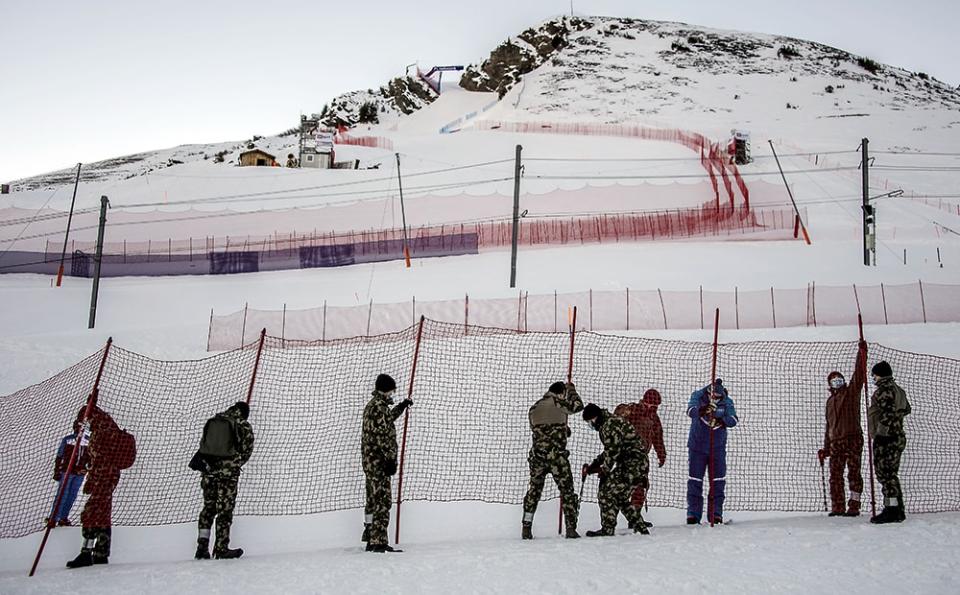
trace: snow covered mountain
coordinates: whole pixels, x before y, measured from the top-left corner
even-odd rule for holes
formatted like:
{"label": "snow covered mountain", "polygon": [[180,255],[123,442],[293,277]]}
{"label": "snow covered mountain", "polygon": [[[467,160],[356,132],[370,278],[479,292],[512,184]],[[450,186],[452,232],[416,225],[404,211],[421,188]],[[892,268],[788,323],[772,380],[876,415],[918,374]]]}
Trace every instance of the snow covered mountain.
{"label": "snow covered mountain", "polygon": [[[637,122],[655,126],[692,128],[722,138],[733,127],[747,127],[758,133],[773,132],[785,139],[808,130],[811,119],[842,122],[845,143],[878,128],[890,134],[883,144],[890,148],[914,148],[917,136],[932,129],[946,132],[924,146],[954,145],[960,133],[960,91],[921,72],[915,73],[821,44],[782,36],[722,31],[676,23],[605,17],[562,17],[544,21],[497,46],[485,61],[467,68],[459,84],[468,91],[494,91],[510,105],[509,114],[500,109],[499,118],[517,120],[587,121],[608,123]],[[206,145],[187,145],[115,158],[84,166],[83,181],[121,180],[195,161],[223,161],[225,167],[251,145],[282,156],[298,145],[291,129],[284,134]],[[412,75],[395,78],[380,88],[347,92],[331,100],[319,110],[329,125],[378,125],[382,132],[437,99],[432,89]],[[13,192],[73,183],[73,169],[12,181]],[[915,123],[917,110],[923,111],[923,123]]]}

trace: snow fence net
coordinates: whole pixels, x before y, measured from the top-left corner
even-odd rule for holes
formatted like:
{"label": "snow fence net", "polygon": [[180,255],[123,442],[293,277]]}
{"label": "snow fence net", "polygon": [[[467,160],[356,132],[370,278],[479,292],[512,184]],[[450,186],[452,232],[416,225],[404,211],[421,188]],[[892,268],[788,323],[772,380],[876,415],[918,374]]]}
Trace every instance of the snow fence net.
{"label": "snow fence net", "polygon": [[[112,523],[121,526],[195,522],[201,506],[199,475],[187,469],[207,418],[246,397],[255,368],[250,418],[256,437],[253,456],[242,471],[236,515],[298,515],[363,507],[364,482],[360,461],[361,416],[377,374],[390,373],[397,381],[399,398],[408,392],[418,326],[397,333],[322,342],[298,342],[267,337],[257,365],[257,344],[197,361],[157,361],[113,346],[108,352],[99,386],[98,407],[136,438],[137,460],[122,473],[113,498]],[[424,323],[407,429],[402,500],[520,503],[528,486],[529,408],[553,381],[566,379],[570,341],[568,333],[526,333],[428,321]],[[736,405],[741,423],[728,432],[727,511],[822,511],[821,470],[815,455],[823,440],[827,373],[836,369],[851,377],[856,343],[751,342],[720,345],[717,370]],[[687,471],[687,399],[710,380],[711,344],[634,338],[577,332],[572,375],[582,398],[611,410],[619,403],[638,401],[647,388],[656,387],[664,397],[659,412],[664,427],[667,458],[663,468],[651,463],[649,506],[684,508]],[[45,382],[0,399],[0,537],[18,537],[40,530],[58,492],[53,477],[55,453],[94,384],[102,354],[95,354]],[[870,343],[869,364],[889,360],[914,409],[906,419],[908,440],[900,475],[910,513],[960,510],[960,430],[955,422],[953,395],[960,378],[960,361],[903,352]],[[571,416],[568,448],[574,472],[602,450],[597,434],[578,416]],[[77,524],[89,495],[81,493],[69,516]],[[588,478],[584,498],[596,501],[596,478]],[[863,454],[866,503],[870,500],[866,448]],[[555,487],[548,481],[543,500],[558,498]],[[403,418],[397,421],[398,439],[403,437]]]}

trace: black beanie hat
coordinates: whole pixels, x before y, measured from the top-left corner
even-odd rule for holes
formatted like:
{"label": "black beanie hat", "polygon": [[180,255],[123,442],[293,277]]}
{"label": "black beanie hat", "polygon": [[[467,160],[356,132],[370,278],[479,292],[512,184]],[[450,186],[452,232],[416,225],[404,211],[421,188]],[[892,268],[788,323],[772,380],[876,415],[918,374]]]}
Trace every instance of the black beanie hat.
{"label": "black beanie hat", "polygon": [[243,401],[239,401],[234,404],[233,408],[238,410],[244,420],[248,419],[249,413],[249,405]]}
{"label": "black beanie hat", "polygon": [[893,375],[892,369],[889,363],[885,361],[881,361],[873,366],[872,371],[873,374],[880,377],[889,377]]}
{"label": "black beanie hat", "polygon": [[583,411],[583,419],[587,421],[594,419],[600,416],[602,412],[601,408],[595,404],[590,403],[586,405]]}
{"label": "black beanie hat", "polygon": [[550,385],[549,390],[552,394],[560,395],[564,394],[566,386],[564,382],[557,381]]}
{"label": "black beanie hat", "polygon": [[375,389],[380,392],[385,393],[392,391],[396,389],[396,384],[393,378],[386,374],[379,374],[376,379],[375,384]]}

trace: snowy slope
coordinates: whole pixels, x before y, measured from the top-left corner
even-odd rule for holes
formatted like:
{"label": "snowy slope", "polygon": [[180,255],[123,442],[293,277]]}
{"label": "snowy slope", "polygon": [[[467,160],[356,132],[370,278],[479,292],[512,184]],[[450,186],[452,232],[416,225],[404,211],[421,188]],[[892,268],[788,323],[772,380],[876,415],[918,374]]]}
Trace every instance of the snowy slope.
{"label": "snowy slope", "polygon": [[[960,216],[943,209],[903,198],[879,200],[879,267],[861,265],[858,155],[854,150],[864,135],[877,152],[872,193],[895,188],[943,195],[960,194],[959,155],[930,155],[960,147],[960,118],[954,89],[886,65],[873,74],[836,49],[771,36],[713,31],[679,24],[596,18],[507,88],[501,103],[481,116],[484,120],[635,123],[703,132],[719,140],[735,126],[753,131],[755,163],[742,169],[751,183],[782,184],[765,139],[772,138],[782,153],[846,151],[837,155],[787,155],[782,161],[798,204],[808,212],[813,242],[662,242],[523,250],[519,259],[519,288],[534,294],[592,289],[727,289],[914,282],[960,283],[960,234]],[[194,527],[118,528],[111,567],[66,573],[61,566],[79,547],[79,530],[57,529],[37,578],[24,578],[40,536],[0,541],[0,592],[100,591],[189,592],[635,592],[655,586],[667,592],[956,592],[959,562],[945,553],[958,541],[958,514],[919,515],[896,527],[873,527],[864,518],[834,522],[820,516],[740,515],[728,527],[687,529],[676,511],[653,511],[654,536],[569,542],[553,538],[557,503],[548,501],[537,516],[536,542],[518,541],[519,508],[465,503],[405,503],[403,556],[371,557],[358,550],[359,511],[290,518],[236,519],[235,543],[249,551],[242,561],[204,564],[191,560]],[[0,275],[0,395],[40,381],[98,349],[110,335],[123,347],[162,359],[204,356],[210,308],[222,313],[250,307],[275,309],[420,299],[509,297],[509,252],[491,252],[474,256],[415,261],[409,271],[399,263],[214,277],[104,279],[96,330],[86,330],[91,281],[69,277],[59,290],[37,275]],[[656,182],[637,178],[665,174],[684,184],[703,171],[691,152],[679,146],[628,139],[470,130],[441,136],[439,126],[482,107],[491,95],[458,90],[410,115],[358,127],[354,134],[383,136],[395,143],[405,177],[487,161],[503,161],[483,168],[422,175],[417,183],[438,185],[512,175],[513,146],[524,145],[523,201],[555,188],[637,187],[636,208],[660,205]],[[391,227],[398,218],[393,150],[338,146],[338,158],[361,160],[361,171],[317,171],[235,167],[212,161],[219,150],[232,160],[247,143],[225,143],[157,152],[96,169],[103,174],[82,183],[77,206],[92,208],[105,193],[117,204],[159,203],[129,212],[316,207],[317,217],[346,225],[331,209],[354,208],[357,219]],[[866,327],[867,338],[899,349],[960,358],[956,324]],[[470,212],[471,197],[493,195],[508,206],[513,184],[507,180],[440,192],[450,204],[407,204],[412,225],[446,213]],[[4,202],[27,210],[68,208],[72,179],[68,172],[22,184]],[[763,339],[809,341],[854,339],[857,329],[838,327],[724,332],[720,341]],[[185,225],[169,222],[136,232],[155,239],[186,235]],[[280,156],[296,145],[294,137],[266,137],[256,145]],[[650,331],[645,336],[707,341],[703,332]],[[338,197],[330,184],[365,183],[361,194]],[[596,507],[584,506],[581,528],[597,526]],[[12,227],[0,240],[33,233],[29,227]],[[787,44],[801,54],[789,59],[777,53]],[[595,179],[535,179],[566,174]],[[571,159],[560,162],[532,161],[534,157]]]}

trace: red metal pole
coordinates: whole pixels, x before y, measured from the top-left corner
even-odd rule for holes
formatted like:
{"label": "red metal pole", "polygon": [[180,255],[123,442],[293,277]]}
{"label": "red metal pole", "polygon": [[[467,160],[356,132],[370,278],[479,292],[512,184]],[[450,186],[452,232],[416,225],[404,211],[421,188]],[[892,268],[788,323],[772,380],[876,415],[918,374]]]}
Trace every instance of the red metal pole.
{"label": "red metal pole", "polygon": [[[400,519],[402,496],[403,475],[405,458],[405,451],[408,431],[409,411],[408,407],[404,414],[404,421],[398,475],[397,502],[395,543],[400,543]],[[410,380],[409,382],[407,398],[412,398],[412,394],[415,376],[418,360],[425,317],[421,315],[416,338],[415,349]]]}
{"label": "red metal pole", "polygon": [[[868,430],[867,434],[868,444],[868,459],[870,471],[871,505],[872,515],[876,517],[876,506],[875,489],[874,472],[872,452],[872,438]],[[858,313],[858,323],[860,340],[864,341],[864,334],[863,329],[862,316]],[[869,387],[868,383],[864,382],[864,396],[867,408],[869,410]],[[866,360],[862,364],[866,366]],[[859,360],[856,365],[860,365]]]}
{"label": "red metal pole", "polygon": [[[574,344],[576,325],[577,307],[573,306],[572,315],[570,322],[570,343],[567,380],[568,383],[572,382],[572,376],[574,352]],[[559,502],[558,534],[562,534],[563,520],[563,499],[561,495]]]}
{"label": "red metal pole", "polygon": [[[48,539],[55,522],[54,518],[62,500],[67,481],[66,480],[72,473],[82,441],[83,432],[81,427],[81,433],[76,438],[75,444],[66,468],[63,477],[53,509],[54,513],[50,516],[40,545],[36,556],[28,575],[30,578],[34,575]],[[109,337],[106,343],[92,390],[88,397],[82,421],[86,422],[89,418],[92,407],[96,401],[100,382],[105,365],[112,343],[112,337]]]}
{"label": "red metal pole", "polygon": [[260,361],[265,340],[266,329],[264,327],[261,331],[254,367],[249,386],[246,402],[249,406],[251,400]]}
{"label": "red metal pole", "polygon": [[[710,523],[710,527],[714,526],[714,501],[713,497],[714,493],[713,479],[714,475],[713,466],[713,428],[709,427],[710,437],[708,465],[708,478],[710,482],[708,493],[708,516]],[[718,307],[715,312],[715,323],[712,358],[710,390],[712,394],[716,380],[717,356],[718,348],[719,310]]]}

